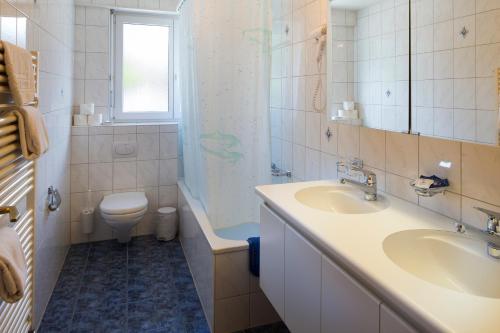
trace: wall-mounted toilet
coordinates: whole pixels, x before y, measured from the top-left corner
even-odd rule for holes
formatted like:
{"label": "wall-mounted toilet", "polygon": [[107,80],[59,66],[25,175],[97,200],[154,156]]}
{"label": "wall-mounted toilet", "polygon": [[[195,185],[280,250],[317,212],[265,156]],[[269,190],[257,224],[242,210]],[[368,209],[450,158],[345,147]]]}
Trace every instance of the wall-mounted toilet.
{"label": "wall-mounted toilet", "polygon": [[120,243],[125,243],[131,240],[131,229],[141,221],[147,211],[148,205],[148,201],[144,192],[128,192],[124,193],[118,193],[105,196],[100,204],[100,213],[106,223],[111,226],[117,236],[117,238]]}

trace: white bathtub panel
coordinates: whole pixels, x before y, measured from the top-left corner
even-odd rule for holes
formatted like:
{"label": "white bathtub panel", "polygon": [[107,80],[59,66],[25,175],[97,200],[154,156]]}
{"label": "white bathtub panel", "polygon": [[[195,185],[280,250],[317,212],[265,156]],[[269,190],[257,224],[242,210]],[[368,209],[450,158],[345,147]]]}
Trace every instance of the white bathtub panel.
{"label": "white bathtub panel", "polygon": [[238,296],[215,301],[215,333],[229,333],[243,330],[249,328],[250,323],[249,306],[249,294],[246,295]]}
{"label": "white bathtub panel", "polygon": [[192,274],[208,323],[213,332],[214,329],[214,258],[210,245],[206,239],[200,227],[183,194],[179,190],[178,199],[179,197],[178,208],[180,216],[180,238],[184,252]]}
{"label": "white bathtub panel", "polygon": [[244,250],[242,251],[231,252],[220,254],[215,256],[215,296],[216,300],[240,295],[249,294],[250,283],[249,260],[248,250]]}

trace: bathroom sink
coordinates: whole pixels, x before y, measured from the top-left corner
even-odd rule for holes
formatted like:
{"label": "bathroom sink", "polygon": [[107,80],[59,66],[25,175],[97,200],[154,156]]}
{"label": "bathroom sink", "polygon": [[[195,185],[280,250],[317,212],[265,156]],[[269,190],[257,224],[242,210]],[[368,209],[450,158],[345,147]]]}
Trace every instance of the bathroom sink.
{"label": "bathroom sink", "polygon": [[395,233],[387,237],[383,243],[383,248],[387,256],[402,269],[421,279],[439,286],[460,292],[488,298],[500,298],[500,285],[497,280],[500,275],[500,261],[488,257],[485,253],[486,245],[484,241],[473,239],[451,232],[432,230],[409,230]]}
{"label": "bathroom sink", "polygon": [[377,201],[368,201],[364,200],[364,194],[361,190],[348,186],[316,186],[303,189],[297,192],[295,195],[296,200],[302,204],[311,208],[319,210],[341,214],[366,214],[378,212],[388,207],[390,202],[383,196],[379,195]]}

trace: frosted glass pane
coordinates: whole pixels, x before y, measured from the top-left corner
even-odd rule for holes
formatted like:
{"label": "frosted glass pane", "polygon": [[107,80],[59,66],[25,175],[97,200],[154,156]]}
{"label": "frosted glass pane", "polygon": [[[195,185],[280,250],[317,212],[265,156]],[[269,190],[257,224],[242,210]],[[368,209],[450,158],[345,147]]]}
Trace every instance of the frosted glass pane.
{"label": "frosted glass pane", "polygon": [[145,25],[135,24],[124,24],[123,29],[123,112],[129,113],[146,112],[169,112],[169,28],[162,26]]}
{"label": "frosted glass pane", "polygon": [[1,39],[9,42],[13,44],[16,44],[16,30],[17,18],[15,17],[1,17],[0,20]]}

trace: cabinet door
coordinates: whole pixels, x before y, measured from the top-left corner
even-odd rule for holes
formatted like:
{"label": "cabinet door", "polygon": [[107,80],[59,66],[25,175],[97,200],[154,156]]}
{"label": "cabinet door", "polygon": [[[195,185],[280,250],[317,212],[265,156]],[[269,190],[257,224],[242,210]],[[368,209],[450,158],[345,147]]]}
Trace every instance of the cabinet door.
{"label": "cabinet door", "polygon": [[365,333],[372,332],[374,333],[379,331],[379,300],[372,296],[368,291],[336,265],[323,255],[322,270],[322,288],[321,311],[321,329],[322,333],[340,332],[345,333]]}
{"label": "cabinet door", "polygon": [[313,333],[320,332],[321,280],[321,253],[316,249],[306,240],[291,228],[287,225],[285,235],[285,322],[292,333]]}
{"label": "cabinet door", "polygon": [[263,291],[281,318],[284,319],[284,251],[285,223],[265,205],[261,205],[260,246],[260,286]]}
{"label": "cabinet door", "polygon": [[411,326],[385,305],[383,303],[380,308],[380,333],[417,333],[417,331]]}

